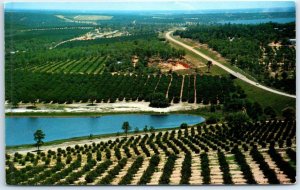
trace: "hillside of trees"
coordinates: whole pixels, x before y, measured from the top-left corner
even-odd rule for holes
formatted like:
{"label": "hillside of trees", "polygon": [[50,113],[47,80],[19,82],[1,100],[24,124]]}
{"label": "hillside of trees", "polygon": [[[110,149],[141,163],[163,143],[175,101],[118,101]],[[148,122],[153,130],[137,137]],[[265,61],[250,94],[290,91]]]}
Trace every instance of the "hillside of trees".
{"label": "hillside of trees", "polygon": [[218,52],[232,64],[244,70],[253,76],[259,81],[271,86],[285,91],[291,93],[295,93],[296,85],[295,81],[296,79],[295,68],[296,64],[295,55],[296,51],[295,46],[291,44],[290,39],[295,39],[295,24],[293,23],[284,24],[266,23],[267,24],[249,25],[234,24],[214,25],[204,25],[190,26],[184,31],[176,31],[174,34],[184,38],[190,38],[196,40],[201,43],[210,45],[209,47]]}
{"label": "hillside of trees", "polygon": [[[52,101],[54,103],[69,103],[82,101],[87,103],[92,101],[103,102],[127,101],[150,101],[153,93],[160,93],[167,97],[169,102],[179,103],[179,101],[193,103],[213,104],[224,103],[224,101],[231,97],[234,92],[238,98],[242,92],[235,90],[237,89],[230,78],[215,76],[196,76],[196,84],[194,76],[187,76],[183,79],[187,82],[183,85],[184,94],[180,95],[183,78],[183,76],[175,74],[171,75],[120,75],[108,73],[106,72],[100,75],[66,74],[56,73],[58,74],[40,73],[36,73],[24,71],[14,71],[12,75],[6,77],[6,99],[14,104],[18,104],[21,100],[23,103],[30,102],[34,104],[38,101],[48,103]],[[194,93],[196,89],[198,91],[196,98]]]}
{"label": "hillside of trees", "polygon": [[[49,50],[42,50],[23,53],[9,54],[6,55],[6,69],[12,68],[14,69],[21,68],[25,68],[33,66],[40,66],[49,64],[49,62],[53,62],[73,60],[78,60],[89,57],[106,57],[106,70],[110,72],[125,71],[131,72],[136,71],[140,72],[147,71],[151,72],[151,68],[147,68],[148,59],[152,57],[157,57],[166,60],[170,58],[179,58],[185,55],[184,50],[177,50],[164,41],[159,40],[154,33],[146,35],[139,35],[106,39],[101,39],[93,41],[82,41],[64,45],[61,47]],[[132,61],[132,56],[137,56],[139,60],[136,67],[133,66]]]}

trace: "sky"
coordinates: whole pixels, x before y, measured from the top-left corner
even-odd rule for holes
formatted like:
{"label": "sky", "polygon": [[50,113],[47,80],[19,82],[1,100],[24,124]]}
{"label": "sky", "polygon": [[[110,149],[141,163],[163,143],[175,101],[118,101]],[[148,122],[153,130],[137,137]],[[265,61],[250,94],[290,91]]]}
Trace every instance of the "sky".
{"label": "sky", "polygon": [[161,11],[159,10],[165,11],[186,10],[190,11],[197,10],[206,10],[241,9],[257,9],[257,8],[266,10],[274,8],[284,8],[295,7],[294,1],[253,1],[249,2],[245,1],[217,1],[205,1],[188,1],[180,0],[175,1],[170,0],[166,1],[159,1],[155,0],[151,1],[148,0],[144,1],[133,1],[129,2],[125,0],[121,1],[117,0],[108,0],[103,2],[50,2],[41,3],[33,2],[23,2],[5,3],[5,10],[82,10],[91,10],[108,11],[112,10],[117,11],[132,11],[136,10],[143,11],[152,10]]}

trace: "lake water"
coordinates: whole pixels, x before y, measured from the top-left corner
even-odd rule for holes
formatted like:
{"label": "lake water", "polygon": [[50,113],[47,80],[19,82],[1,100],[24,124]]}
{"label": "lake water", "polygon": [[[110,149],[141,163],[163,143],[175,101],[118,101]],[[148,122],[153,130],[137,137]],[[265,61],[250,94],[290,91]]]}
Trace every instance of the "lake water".
{"label": "lake water", "polygon": [[191,125],[203,122],[204,118],[194,115],[181,114],[159,115],[137,114],[120,114],[118,115],[110,115],[98,117],[84,117],[80,118],[76,117],[42,117],[38,118],[28,117],[9,117],[5,119],[6,125],[6,145],[8,146],[34,143],[33,136],[34,132],[38,129],[41,129],[46,135],[44,142],[75,137],[94,135],[115,133],[119,132],[123,132],[121,128],[123,122],[128,121],[133,131],[137,127],[142,131],[146,124],[148,127],[152,126],[156,129],[178,127],[182,122]]}
{"label": "lake water", "polygon": [[267,18],[259,19],[243,20],[237,20],[227,21],[223,21],[217,22],[223,24],[227,23],[236,24],[253,24],[266,23],[271,22],[280,23],[284,23],[295,22],[295,18],[293,17],[290,17],[286,18]]}

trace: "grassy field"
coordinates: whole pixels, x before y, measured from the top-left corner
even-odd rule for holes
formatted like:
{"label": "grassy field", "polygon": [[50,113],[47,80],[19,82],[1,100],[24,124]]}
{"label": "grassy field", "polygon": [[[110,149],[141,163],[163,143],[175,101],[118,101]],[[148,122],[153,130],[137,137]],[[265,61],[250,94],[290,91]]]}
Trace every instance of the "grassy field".
{"label": "grassy field", "polygon": [[283,96],[272,93],[261,89],[251,85],[239,79],[235,79],[235,84],[241,86],[247,95],[248,99],[252,101],[256,101],[260,103],[263,107],[270,106],[274,108],[277,112],[279,115],[283,109],[287,107],[291,107],[296,108],[296,99]]}
{"label": "grassy field", "polygon": [[78,20],[89,21],[106,20],[110,20],[114,17],[113,16],[97,15],[78,15],[74,17],[74,20]]}

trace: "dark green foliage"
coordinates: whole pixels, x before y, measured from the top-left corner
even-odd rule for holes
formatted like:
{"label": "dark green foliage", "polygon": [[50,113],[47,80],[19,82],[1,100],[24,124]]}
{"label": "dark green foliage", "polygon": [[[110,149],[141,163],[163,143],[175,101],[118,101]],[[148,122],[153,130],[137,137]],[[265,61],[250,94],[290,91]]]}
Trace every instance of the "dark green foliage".
{"label": "dark green foliage", "polygon": [[274,109],[270,106],[266,106],[268,107],[265,107],[264,112],[264,114],[269,116],[269,117],[273,119],[276,118],[276,113]]}
{"label": "dark green foliage", "polygon": [[107,148],[106,150],[105,148],[106,158],[109,159],[110,159],[111,155],[111,151]]}
{"label": "dark green foliage", "polygon": [[259,168],[263,171],[264,175],[268,178],[268,182],[271,184],[280,184],[280,182],[277,178],[275,171],[271,169],[267,163],[266,162],[264,158],[259,151],[255,148],[253,149],[252,149],[250,153],[255,161],[259,164]]}
{"label": "dark green foliage", "polygon": [[96,159],[97,161],[101,161],[102,157],[101,152],[99,151],[97,151],[96,155]]}
{"label": "dark green foliage", "polygon": [[205,123],[206,121],[206,124],[214,124],[218,122],[219,120],[220,119],[216,116],[214,115],[210,116],[206,119]]}
{"label": "dark green foliage", "polygon": [[93,170],[88,173],[85,178],[86,182],[89,183],[93,182],[97,176],[101,175],[102,173],[106,171],[106,170],[112,163],[112,161],[108,160],[100,164]]}
{"label": "dark green foliage", "polygon": [[116,158],[119,160],[122,158],[121,155],[119,148],[115,147],[114,150]]}
{"label": "dark green foliage", "polygon": [[43,185],[52,185],[59,181],[60,180],[65,178],[70,173],[74,170],[80,167],[81,166],[81,162],[80,160],[76,160],[76,161],[72,163],[68,166],[61,170],[62,171],[57,172],[54,174],[49,178],[48,178],[44,181],[39,184]]}
{"label": "dark green foliage", "polygon": [[295,183],[296,181],[296,172],[295,168],[292,167],[289,163],[285,161],[277,151],[272,147],[271,146],[268,152],[273,160],[277,165],[280,169],[281,170],[290,178],[292,183]]}
{"label": "dark green foliage", "polygon": [[207,153],[205,153],[207,152],[203,153],[200,155],[201,161],[201,174],[203,177],[203,183],[206,184],[210,184],[211,179],[210,178],[210,173],[209,162]]}
{"label": "dark green foliage", "polygon": [[[295,75],[289,77],[287,73],[294,73],[296,64],[296,52],[294,47],[282,46],[279,48],[273,48],[269,46],[269,43],[274,42],[279,42],[283,44],[287,43],[289,39],[295,39],[295,23],[277,24],[279,23],[264,23],[266,24],[248,25],[234,24],[212,25],[193,25],[188,27],[187,30],[177,31],[173,34],[178,35],[184,38],[190,38],[209,45],[209,47],[218,52],[229,61],[232,65],[237,66],[253,76],[261,82],[264,82],[265,84],[294,94],[296,89],[296,79]],[[271,67],[273,72],[281,72],[281,76],[276,76],[274,77],[269,74],[269,67]],[[281,66],[279,65],[285,63]]]}
{"label": "dark green foliage", "polygon": [[152,174],[154,173],[160,161],[160,157],[157,155],[153,155],[150,160],[149,166],[147,168],[144,172],[138,183],[139,185],[146,184],[149,182],[150,182]]}
{"label": "dark green foliage", "polygon": [[[6,100],[13,101],[34,102],[38,99],[47,103],[51,102],[62,103],[76,101],[88,102],[92,99],[99,101],[103,100],[103,101],[107,102],[111,99],[119,99],[120,101],[124,99],[136,99],[150,101],[150,96],[155,90],[155,94],[158,93],[158,102],[153,100],[156,106],[165,106],[170,103],[165,101],[165,97],[166,93],[165,89],[154,89],[159,81],[159,76],[148,75],[151,77],[140,75],[136,76],[112,75],[106,72],[100,75],[64,74],[35,73],[20,71],[12,71],[13,74],[8,74],[6,80],[7,84],[6,87]],[[224,77],[208,76],[203,76],[197,75],[197,99],[197,103],[202,103],[204,99],[209,103],[219,99],[222,104],[227,96],[227,99],[230,94],[236,90],[232,80]],[[182,76],[174,75],[168,96],[171,100],[180,93]],[[178,86],[179,84],[180,88],[173,88],[172,84]],[[167,78],[172,77],[169,74]]]}
{"label": "dark green foliage", "polygon": [[285,118],[290,120],[295,118],[296,114],[294,108],[288,107],[282,110],[282,116],[285,117]]}
{"label": "dark green foliage", "polygon": [[235,126],[240,126],[245,123],[249,122],[250,120],[249,116],[245,113],[241,112],[238,112],[236,113],[227,114],[229,115],[225,116],[225,120],[230,124],[234,125]]}
{"label": "dark green foliage", "polygon": [[163,172],[160,178],[159,183],[160,184],[169,184],[170,180],[170,177],[172,173],[176,159],[177,159],[176,155],[172,154],[170,155],[169,155],[165,165],[163,169]]}
{"label": "dark green foliage", "polygon": [[263,115],[263,111],[261,105],[257,102],[252,103],[254,104],[246,104],[247,114],[247,115],[255,121],[259,120],[259,118]]}
{"label": "dark green foliage", "polygon": [[123,185],[130,184],[130,183],[134,176],[142,165],[144,158],[142,157],[138,157],[128,170],[126,174],[121,180],[119,183],[119,185]]}
{"label": "dark green foliage", "polygon": [[245,180],[246,179],[248,184],[257,184],[255,180],[252,172],[249,166],[246,161],[245,157],[242,153],[238,148],[234,148],[232,152],[235,156],[235,159],[236,161],[239,165],[244,176],[245,176]]}
{"label": "dark green foliage", "polygon": [[46,170],[40,173],[34,178],[29,179],[31,180],[25,181],[23,184],[25,185],[27,184],[34,185],[32,184],[36,185],[40,182],[44,181],[46,179],[55,173],[56,173],[63,169],[66,166],[63,163],[59,162],[49,170]]}
{"label": "dark green foliage", "polygon": [[43,141],[43,140],[45,137],[45,135],[42,130],[37,130],[34,134],[34,139],[36,142],[35,146],[38,148],[38,152],[40,147],[44,142]]}
{"label": "dark green foliage", "polygon": [[182,123],[180,126],[181,129],[185,129],[189,127],[188,126],[187,123]]}
{"label": "dark green foliage", "polygon": [[126,134],[126,138],[128,133],[131,129],[131,125],[130,127],[129,122],[125,121],[127,122],[124,122],[122,126],[122,130],[124,130],[124,133]]}
{"label": "dark green foliage", "polygon": [[161,93],[154,93],[150,95],[150,104],[149,106],[151,107],[164,108],[169,106],[169,101],[165,96],[165,94]]}
{"label": "dark green foliage", "polygon": [[191,155],[190,153],[186,153],[183,163],[182,162],[181,177],[180,184],[189,184],[189,180],[191,176]]}
{"label": "dark green foliage", "polygon": [[226,160],[226,158],[223,152],[219,151],[218,154],[218,158],[220,166],[220,168],[223,173],[223,178],[224,184],[233,184],[232,177],[230,173],[229,165]]}
{"label": "dark green foliage", "polygon": [[72,160],[72,158],[69,154],[66,160],[66,164],[69,164]]}
{"label": "dark green foliage", "polygon": [[290,148],[286,150],[286,152],[290,159],[296,163],[296,152],[292,149]]}

